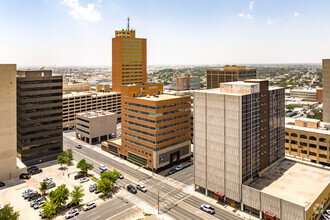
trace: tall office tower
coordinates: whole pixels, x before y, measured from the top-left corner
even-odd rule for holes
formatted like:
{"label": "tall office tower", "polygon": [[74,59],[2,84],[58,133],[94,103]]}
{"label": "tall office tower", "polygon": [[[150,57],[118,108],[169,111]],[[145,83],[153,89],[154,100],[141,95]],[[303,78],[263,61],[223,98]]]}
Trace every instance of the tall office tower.
{"label": "tall office tower", "polygon": [[231,66],[227,65],[220,68],[208,69],[206,70],[207,82],[207,89],[218,88],[220,87],[220,83],[238,81],[242,81],[248,79],[253,79],[257,77],[257,73],[256,69],[247,69],[246,66],[239,66],[233,65]]}
{"label": "tall office tower", "polygon": [[284,108],[284,88],[268,89],[268,82],[263,80],[250,80],[252,81],[224,83],[220,84],[220,89],[213,89],[201,91],[196,91],[194,95],[194,140],[195,182],[196,190],[203,192],[207,191],[207,195],[212,195],[216,192],[221,195],[226,195],[227,201],[241,202],[241,185],[245,182],[253,179],[275,162],[284,158]]}
{"label": "tall office tower", "polygon": [[16,88],[16,64],[0,64],[0,98],[1,102],[0,109],[0,166],[0,179],[3,180],[8,179],[15,176],[16,168],[16,157],[17,153],[16,148]]}
{"label": "tall office tower", "polygon": [[163,94],[163,84],[143,84],[145,85],[123,86],[122,91],[122,131],[121,142],[113,141],[108,141],[108,151],[124,158],[137,164],[151,168],[156,170],[162,167],[170,166],[186,159],[190,158],[191,154],[190,146],[191,140],[191,115],[190,96],[178,96]]}
{"label": "tall office tower", "polygon": [[129,29],[129,19],[128,22],[127,30],[115,31],[115,38],[112,39],[112,91],[121,92],[121,85],[138,84],[145,83],[147,79],[147,62],[146,39],[138,38],[135,37],[135,30]]}
{"label": "tall office tower", "polygon": [[62,152],[63,147],[62,118],[62,85],[63,81],[62,76],[53,76],[51,70],[39,70],[35,71],[17,71],[17,146],[18,156],[26,165],[30,165],[54,159],[56,159],[58,154]]}
{"label": "tall office tower", "polygon": [[323,85],[323,121],[326,122],[330,122],[330,59],[323,59],[322,62],[322,67]]}

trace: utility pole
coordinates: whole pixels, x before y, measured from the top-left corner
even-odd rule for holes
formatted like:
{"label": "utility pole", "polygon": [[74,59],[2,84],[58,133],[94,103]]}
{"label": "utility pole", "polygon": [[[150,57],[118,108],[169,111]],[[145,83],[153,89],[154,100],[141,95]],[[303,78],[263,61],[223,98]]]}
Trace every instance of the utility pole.
{"label": "utility pole", "polygon": [[159,211],[159,189],[158,191],[157,202],[158,214],[160,214]]}

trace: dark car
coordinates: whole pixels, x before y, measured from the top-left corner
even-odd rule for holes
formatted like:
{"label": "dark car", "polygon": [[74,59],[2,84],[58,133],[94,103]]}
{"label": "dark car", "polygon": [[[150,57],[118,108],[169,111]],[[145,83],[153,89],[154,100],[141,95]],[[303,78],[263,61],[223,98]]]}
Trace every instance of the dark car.
{"label": "dark car", "polygon": [[36,166],[31,166],[33,167],[29,167],[27,170],[28,173],[32,175],[35,174],[42,173],[42,169],[40,169],[40,168]]}
{"label": "dark car", "polygon": [[121,174],[119,174],[119,179],[124,179],[124,176]]}
{"label": "dark car", "polygon": [[5,185],[5,183],[1,182],[0,183],[0,187],[4,187]]}
{"label": "dark car", "polygon": [[85,176],[82,174],[78,174],[74,176],[75,181],[76,180],[81,178]]}
{"label": "dark car", "polygon": [[134,186],[130,185],[127,186],[127,191],[132,192],[130,193],[136,194],[137,192],[136,188]]}
{"label": "dark car", "polygon": [[31,193],[33,194],[29,194],[27,197],[28,201],[31,201],[41,197],[41,194],[37,193]]}
{"label": "dark car", "polygon": [[32,174],[27,173],[24,173],[20,174],[19,178],[22,179],[30,179],[31,175]]}
{"label": "dark car", "polygon": [[170,175],[176,172],[176,169],[171,169],[168,173],[168,175]]}
{"label": "dark car", "polygon": [[79,205],[79,201],[78,203],[69,202],[71,203],[67,204],[67,208],[69,209],[75,206],[78,206]]}
{"label": "dark car", "polygon": [[77,149],[81,149],[82,147],[83,146],[79,144],[77,145],[76,146]]}

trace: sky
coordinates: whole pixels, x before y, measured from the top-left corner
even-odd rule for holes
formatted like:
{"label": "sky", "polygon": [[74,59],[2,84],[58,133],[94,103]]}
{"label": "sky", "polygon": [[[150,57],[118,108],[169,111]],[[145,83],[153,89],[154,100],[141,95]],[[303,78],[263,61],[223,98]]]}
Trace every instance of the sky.
{"label": "sky", "polygon": [[325,0],[186,0],[0,0],[0,63],[16,63],[20,66],[63,66],[80,65],[84,66],[111,65],[111,41],[116,31],[127,27],[127,17],[131,18],[130,26],[136,30],[136,38],[147,38],[147,65],[197,65],[214,64],[218,65],[235,64],[305,63],[321,63],[322,58],[330,58],[330,1]]}

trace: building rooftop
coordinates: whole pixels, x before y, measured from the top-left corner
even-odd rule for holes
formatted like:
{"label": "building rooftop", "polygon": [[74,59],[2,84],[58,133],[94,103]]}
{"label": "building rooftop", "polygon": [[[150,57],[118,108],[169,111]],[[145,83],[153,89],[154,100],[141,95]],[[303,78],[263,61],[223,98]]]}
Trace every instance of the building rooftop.
{"label": "building rooftop", "polygon": [[121,137],[119,137],[109,140],[109,142],[117,145],[122,146],[122,141]]}
{"label": "building rooftop", "polygon": [[330,179],[330,170],[320,168],[286,159],[281,161],[275,165],[267,171],[258,179],[250,184],[248,185],[251,187],[260,190],[265,193],[269,194],[305,207],[306,208],[311,204],[329,183]]}
{"label": "building rooftop", "polygon": [[81,92],[73,92],[69,94],[65,94],[64,93],[63,98],[68,98],[77,97],[85,95],[100,96],[102,96],[114,94],[120,94],[120,92],[102,92],[88,91],[85,91]]}
{"label": "building rooftop", "polygon": [[141,97],[136,97],[136,99],[146,100],[151,101],[160,101],[169,100],[176,99],[184,97],[189,97],[187,96],[180,96],[165,94],[162,94],[154,96],[153,95]]}
{"label": "building rooftop", "polygon": [[[285,127],[302,131],[312,132],[321,134],[330,135],[330,130],[327,129],[330,128],[330,123],[327,123],[321,122],[319,127],[317,128],[310,128],[306,127],[296,126],[295,123],[295,119],[293,118],[286,117],[285,120]],[[316,123],[320,121],[316,119],[302,118],[298,118],[297,120],[305,121],[308,122],[312,122]]]}
{"label": "building rooftop", "polygon": [[97,111],[93,111],[80,113],[77,113],[77,117],[78,116],[85,118],[94,118],[107,116],[111,115],[115,115],[117,114],[112,112],[101,110]]}

